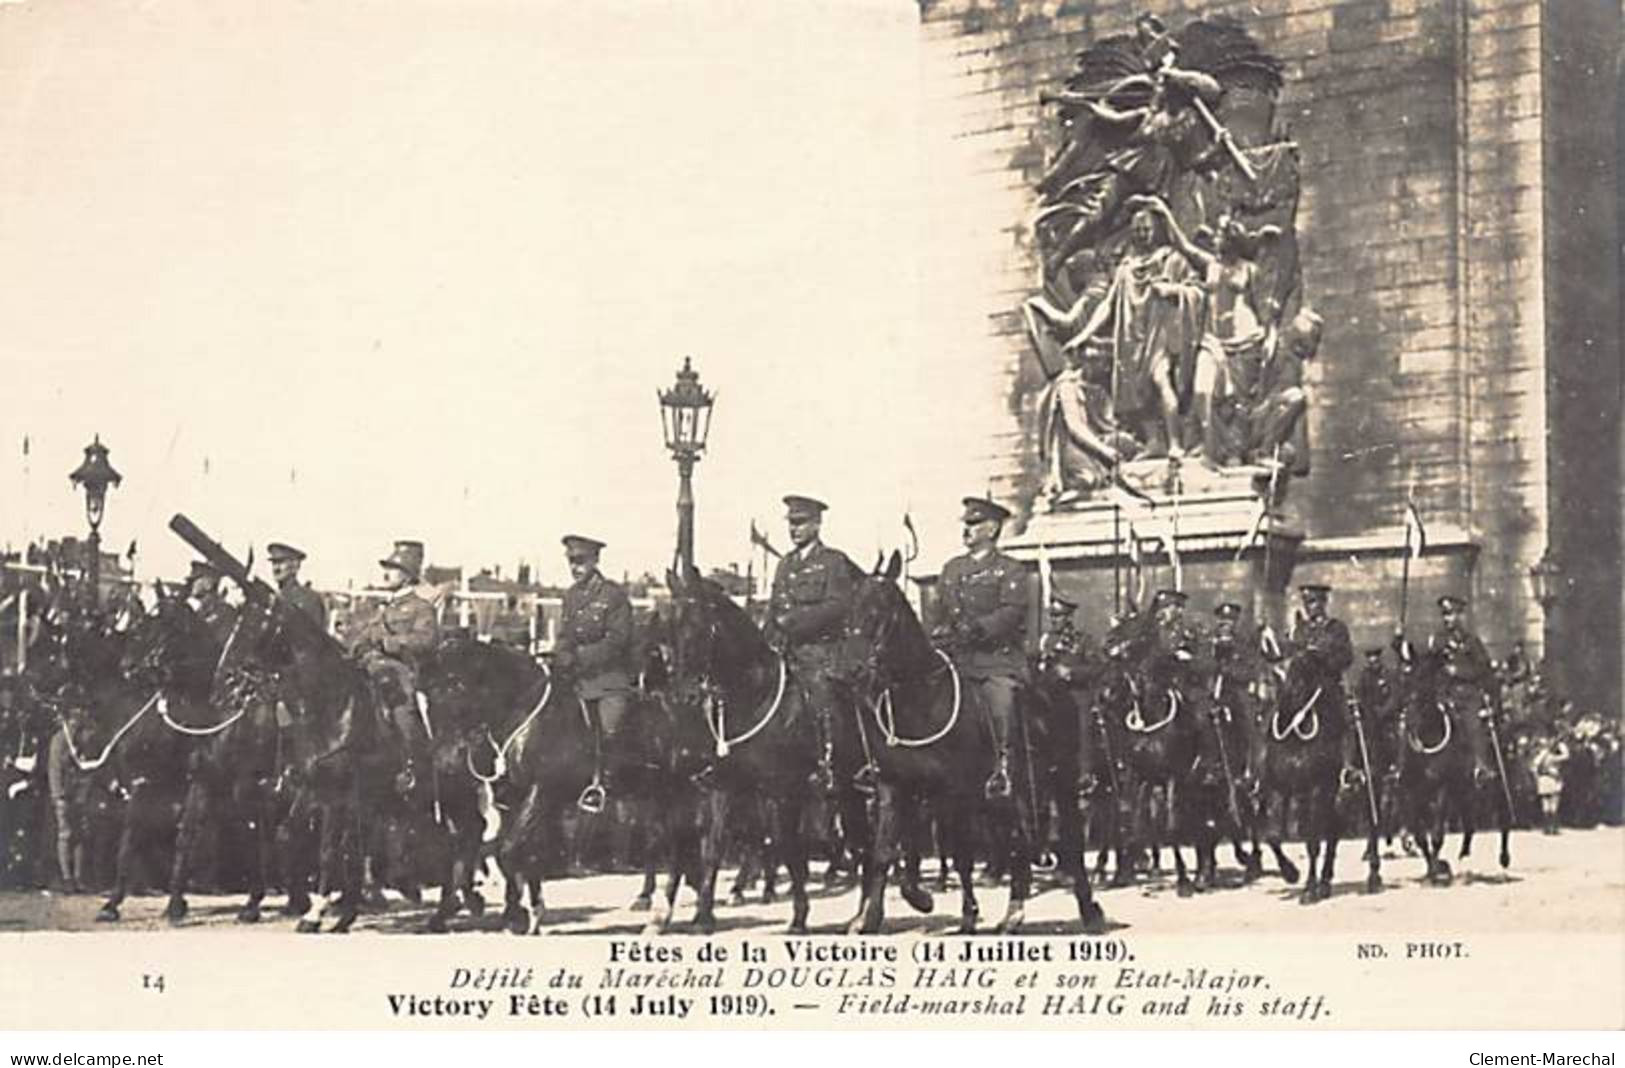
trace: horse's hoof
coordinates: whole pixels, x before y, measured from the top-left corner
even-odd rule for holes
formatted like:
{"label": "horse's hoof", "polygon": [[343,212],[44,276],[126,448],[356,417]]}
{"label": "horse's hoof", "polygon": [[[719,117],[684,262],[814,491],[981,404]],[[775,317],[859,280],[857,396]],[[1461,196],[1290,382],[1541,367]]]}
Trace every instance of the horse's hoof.
{"label": "horse's hoof", "polygon": [[357,913],[353,910],[344,915],[330,928],[328,933],[333,934],[348,934],[350,931],[357,917]]}
{"label": "horse's hoof", "polygon": [[1024,924],[1025,920],[1025,914],[1023,909],[1014,909],[1006,914],[1004,918],[995,928],[995,933],[1008,935],[1018,933]]}
{"label": "horse's hoof", "polygon": [[96,922],[117,922],[120,918],[120,912],[118,906],[109,903],[104,905],[98,912],[96,916]]}
{"label": "horse's hoof", "polygon": [[446,917],[440,913],[436,912],[430,916],[426,924],[427,933],[441,934],[446,933],[449,929]]}
{"label": "horse's hoof", "polygon": [[1329,900],[1332,896],[1332,886],[1329,879],[1322,879],[1316,885],[1316,894],[1317,900]]}
{"label": "horse's hoof", "polygon": [[630,911],[637,912],[646,912],[650,910],[652,906],[652,896],[647,894],[639,894],[629,906]]}
{"label": "horse's hoof", "polygon": [[469,891],[464,896],[464,904],[471,916],[475,918],[482,917],[486,911],[487,903],[483,895],[475,891]]}
{"label": "horse's hoof", "polygon": [[529,929],[529,918],[523,911],[504,912],[504,927],[511,933],[517,935],[525,935]]}
{"label": "horse's hoof", "polygon": [[1262,864],[1255,860],[1250,862],[1245,866],[1243,877],[1245,883],[1252,883],[1262,878],[1264,871]]}
{"label": "horse's hoof", "polygon": [[259,922],[261,918],[261,910],[256,906],[246,906],[238,911],[236,918],[236,922],[242,924],[255,924]]}
{"label": "horse's hoof", "polygon": [[934,897],[917,884],[905,883],[900,886],[901,896],[908,905],[916,911],[923,914],[930,914],[934,908]]}
{"label": "horse's hoof", "polygon": [[1111,876],[1110,887],[1119,889],[1131,886],[1133,882],[1133,877],[1131,872],[1120,869]]}
{"label": "horse's hoof", "polygon": [[320,926],[318,921],[306,919],[301,919],[296,926],[296,933],[311,934],[319,932]]}
{"label": "horse's hoof", "polygon": [[963,916],[959,925],[956,929],[956,933],[962,935],[974,935],[978,927],[978,917],[974,914]]}
{"label": "horse's hoof", "polygon": [[1084,932],[1090,934],[1099,934],[1104,932],[1105,926],[1105,916],[1103,910],[1098,903],[1091,901],[1080,907],[1080,918]]}
{"label": "horse's hoof", "polygon": [[1177,883],[1176,894],[1181,898],[1188,898],[1192,896],[1197,892],[1195,886],[1188,880],[1182,880]]}
{"label": "horse's hoof", "polygon": [[776,903],[778,896],[775,890],[769,888],[763,890],[761,901],[764,904],[771,904]]}
{"label": "horse's hoof", "polygon": [[1280,873],[1285,882],[1290,885],[1295,885],[1298,881],[1300,877],[1300,872],[1297,866],[1288,861],[1281,864]]}
{"label": "horse's hoof", "polygon": [[1298,901],[1300,905],[1308,906],[1317,903],[1320,899],[1316,890],[1315,884],[1312,883],[1305,886],[1298,896]]}
{"label": "horse's hoof", "polygon": [[300,895],[295,897],[290,897],[282,907],[281,912],[284,916],[290,918],[302,916],[309,911],[311,904],[310,898],[306,895]]}
{"label": "horse's hoof", "polygon": [[1383,881],[1380,875],[1376,873],[1371,873],[1366,880],[1365,888],[1366,894],[1373,894],[1380,893],[1383,889]]}
{"label": "horse's hoof", "polygon": [[730,907],[743,907],[746,903],[746,898],[742,891],[734,891],[730,896],[728,903]]}
{"label": "horse's hoof", "polygon": [[695,928],[701,933],[708,936],[715,933],[716,925],[715,916],[707,914],[708,915],[696,916],[694,923]]}
{"label": "horse's hoof", "polygon": [[786,931],[788,934],[799,935],[805,935],[808,929],[806,919],[792,920],[787,926]]}
{"label": "horse's hoof", "polygon": [[1510,867],[1510,854],[1508,851],[1504,851],[1499,854],[1498,859],[1500,867],[1504,870]]}
{"label": "horse's hoof", "polygon": [[189,906],[185,899],[179,898],[172,898],[167,905],[165,912],[166,919],[172,924],[179,924],[185,919],[189,911]]}

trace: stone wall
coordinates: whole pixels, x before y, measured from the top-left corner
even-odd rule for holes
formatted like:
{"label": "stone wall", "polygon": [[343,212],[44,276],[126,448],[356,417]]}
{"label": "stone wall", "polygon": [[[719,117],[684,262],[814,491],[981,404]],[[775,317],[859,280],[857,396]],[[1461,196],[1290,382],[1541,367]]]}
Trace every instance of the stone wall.
{"label": "stone wall", "polygon": [[[1036,201],[1030,189],[1057,143],[1056,121],[1036,104],[1039,90],[1057,85],[1088,40],[1130,29],[1135,13],[1152,9],[1173,27],[1204,13],[1233,13],[1287,66],[1280,112],[1301,148],[1303,183],[1298,222],[1305,296],[1328,322],[1320,359],[1311,367],[1313,474],[1293,486],[1306,537],[1299,554],[1300,575],[1332,580],[1356,608],[1393,616],[1404,497],[1413,492],[1437,548],[1413,573],[1412,617],[1430,618],[1435,594],[1470,584],[1481,632],[1497,654],[1517,637],[1539,650],[1543,624],[1527,572],[1549,539],[1603,595],[1568,594],[1569,619],[1603,628],[1613,653],[1591,673],[1618,685],[1619,446],[1618,435],[1618,283],[1613,212],[1600,205],[1614,193],[1612,49],[1618,41],[1619,12],[1613,5],[1536,3],[1532,0],[1257,0],[1249,3],[925,1],[922,5],[925,95],[935,114],[925,150],[936,162],[945,227],[968,228],[960,248],[982,255],[974,288],[980,320],[958,354],[970,380],[1003,390],[998,416],[974,428],[989,441],[987,476],[998,493],[1025,501],[1037,482],[1035,441],[1025,431],[1042,376],[1024,338],[1017,309],[1038,277],[1028,226]],[[1556,500],[1571,510],[1587,494],[1601,504],[1581,535],[1564,535]],[[1589,82],[1556,74],[1550,52],[1564,44],[1566,72],[1597,67]],[[1590,277],[1582,286],[1564,263],[1578,242]],[[1579,202],[1592,214],[1590,227],[1561,214]],[[1576,167],[1572,153],[1585,144],[1599,160]],[[1575,388],[1611,380],[1611,392]]]}

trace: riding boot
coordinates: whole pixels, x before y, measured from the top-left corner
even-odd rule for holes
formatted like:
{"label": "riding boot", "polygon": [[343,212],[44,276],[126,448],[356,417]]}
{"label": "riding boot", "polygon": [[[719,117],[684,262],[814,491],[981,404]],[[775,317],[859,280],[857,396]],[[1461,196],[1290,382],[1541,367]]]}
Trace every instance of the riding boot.
{"label": "riding boot", "polygon": [[818,764],[812,780],[814,786],[821,793],[827,796],[836,793],[836,783],[834,769],[833,744],[832,728],[827,710],[819,707],[815,715],[818,739]]}

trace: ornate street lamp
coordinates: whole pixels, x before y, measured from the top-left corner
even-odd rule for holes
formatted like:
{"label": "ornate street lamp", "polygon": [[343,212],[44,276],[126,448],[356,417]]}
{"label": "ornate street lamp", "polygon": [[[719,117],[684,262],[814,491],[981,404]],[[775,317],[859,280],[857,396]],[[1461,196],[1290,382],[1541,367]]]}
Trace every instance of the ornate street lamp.
{"label": "ornate street lamp", "polygon": [[691,570],[694,562],[693,539],[693,497],[691,479],[694,465],[704,452],[715,395],[700,386],[698,374],[693,370],[690,358],[686,357],[672,388],[659,391],[665,443],[679,467],[680,483],[677,505],[678,519],[677,558],[685,570]]}
{"label": "ornate street lamp", "polygon": [[1557,635],[1554,620],[1555,610],[1560,600],[1563,581],[1563,567],[1548,545],[1538,561],[1528,569],[1535,601],[1541,606],[1543,614],[1542,649],[1542,672],[1549,690],[1560,687],[1560,680],[1553,676],[1560,674],[1556,669],[1560,658],[1554,654]]}
{"label": "ornate street lamp", "polygon": [[123,477],[109,464],[107,447],[101,444],[97,435],[91,444],[84,448],[84,461],[68,476],[74,485],[83,489],[86,500],[86,514],[89,527],[89,562],[88,569],[92,607],[99,606],[100,552],[99,526],[104,515],[107,491],[121,483]]}

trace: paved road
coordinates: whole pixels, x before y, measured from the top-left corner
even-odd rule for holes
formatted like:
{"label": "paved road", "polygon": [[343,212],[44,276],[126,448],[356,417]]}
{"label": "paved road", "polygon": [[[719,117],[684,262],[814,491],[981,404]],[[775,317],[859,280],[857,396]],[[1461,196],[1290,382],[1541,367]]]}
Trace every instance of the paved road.
{"label": "paved road", "polygon": [[[1505,874],[1496,867],[1494,834],[1475,839],[1474,856],[1456,864],[1457,880],[1449,889],[1421,884],[1421,860],[1389,851],[1384,856],[1385,891],[1376,895],[1363,894],[1365,869],[1357,842],[1342,847],[1333,899],[1308,908],[1298,905],[1295,891],[1271,871],[1261,882],[1242,886],[1237,869],[1220,867],[1226,888],[1187,899],[1177,898],[1171,880],[1155,880],[1098,894],[1112,927],[1122,931],[1234,934],[1252,931],[1289,934],[1413,929],[1419,922],[1460,934],[1523,931],[1576,932],[1625,931],[1625,830],[1610,828],[1547,837],[1531,831],[1513,835],[1513,864]],[[549,934],[625,934],[640,931],[646,915],[628,909],[640,881],[630,875],[601,875],[548,883]],[[267,937],[291,933],[292,922],[272,913],[255,929],[234,924],[238,898],[201,895],[191,898],[192,914],[176,929],[163,919],[164,898],[146,895],[127,901],[119,930],[173,931],[187,937],[224,929],[261,932]],[[0,893],[0,930],[108,930],[94,921],[100,898],[42,893]],[[1028,933],[1055,934],[1076,931],[1076,913],[1069,892],[1041,876],[1038,896],[1028,904]],[[928,917],[911,912],[893,893],[888,900],[887,931],[947,932],[958,919],[958,891],[937,894],[937,910]],[[787,903],[761,904],[753,894],[749,904],[719,909],[719,929],[775,932],[788,920]],[[814,932],[839,933],[856,908],[856,891],[823,887],[815,881],[811,920]],[[366,913],[357,924],[356,932],[411,933],[421,931],[429,910],[394,901],[386,910]],[[986,924],[1002,915],[1008,896],[1004,887],[976,887]],[[495,909],[483,921],[460,915],[452,930],[472,934],[496,929]],[[686,889],[679,899],[674,934],[688,933],[693,899]],[[484,887],[493,901],[500,902],[500,883]],[[1302,847],[1291,847],[1289,855],[1300,860]]]}

